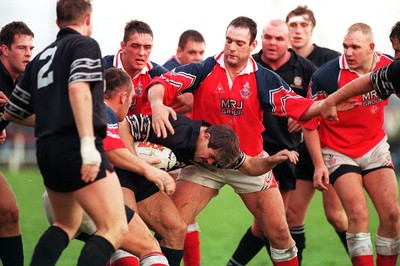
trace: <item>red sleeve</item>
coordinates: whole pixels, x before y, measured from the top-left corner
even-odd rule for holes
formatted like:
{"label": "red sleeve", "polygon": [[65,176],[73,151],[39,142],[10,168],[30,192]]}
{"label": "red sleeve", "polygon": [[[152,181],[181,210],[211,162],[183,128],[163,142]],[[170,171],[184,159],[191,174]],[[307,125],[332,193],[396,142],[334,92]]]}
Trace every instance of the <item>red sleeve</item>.
{"label": "red sleeve", "polygon": [[106,152],[115,149],[121,148],[125,148],[126,147],[125,144],[121,138],[120,139],[118,127],[116,127],[111,124],[107,124],[107,135],[105,139],[103,140],[105,153]]}

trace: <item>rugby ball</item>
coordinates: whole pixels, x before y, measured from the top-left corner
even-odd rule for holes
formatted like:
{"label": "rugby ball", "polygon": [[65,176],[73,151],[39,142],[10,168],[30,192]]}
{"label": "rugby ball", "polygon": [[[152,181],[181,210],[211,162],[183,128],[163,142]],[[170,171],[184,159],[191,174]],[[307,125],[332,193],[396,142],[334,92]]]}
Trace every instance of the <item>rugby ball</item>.
{"label": "rugby ball", "polygon": [[138,157],[144,160],[153,159],[159,159],[161,162],[158,164],[154,164],[153,166],[166,171],[170,170],[176,163],[176,157],[171,149],[162,145],[157,144],[146,141],[137,141],[133,143]]}

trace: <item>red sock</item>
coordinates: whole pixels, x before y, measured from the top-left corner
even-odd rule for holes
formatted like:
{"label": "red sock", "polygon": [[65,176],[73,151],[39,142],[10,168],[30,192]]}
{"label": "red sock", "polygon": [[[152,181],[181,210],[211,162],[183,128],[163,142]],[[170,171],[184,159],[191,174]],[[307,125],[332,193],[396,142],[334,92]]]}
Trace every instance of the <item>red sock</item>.
{"label": "red sock", "polygon": [[184,262],[184,266],[199,266],[201,261],[200,256],[200,240],[199,231],[197,231],[187,232],[184,247],[184,254],[183,258]]}
{"label": "red sock", "polygon": [[298,258],[297,256],[287,261],[283,261],[279,262],[274,261],[273,264],[275,266],[298,266]]}
{"label": "red sock", "polygon": [[109,266],[139,266],[140,264],[138,259],[134,257],[124,257],[117,260],[111,265]]}
{"label": "red sock", "polygon": [[376,258],[377,266],[396,266],[397,264],[398,254],[394,255],[385,255],[377,254],[377,260]]}
{"label": "red sock", "polygon": [[354,266],[374,266],[374,262],[373,255],[361,255],[363,256],[358,256],[351,258],[352,264]]}

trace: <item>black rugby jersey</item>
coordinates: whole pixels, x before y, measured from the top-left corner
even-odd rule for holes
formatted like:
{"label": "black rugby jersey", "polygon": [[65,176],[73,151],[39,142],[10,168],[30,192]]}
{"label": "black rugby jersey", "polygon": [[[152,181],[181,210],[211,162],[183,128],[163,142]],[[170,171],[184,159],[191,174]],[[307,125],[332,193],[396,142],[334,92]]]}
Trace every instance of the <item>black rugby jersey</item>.
{"label": "black rugby jersey", "polygon": [[[135,114],[126,117],[126,118],[130,125],[131,131],[134,141],[147,141],[170,148],[174,153],[177,159],[177,164],[170,170],[181,168],[185,166],[194,164],[194,158],[197,140],[199,136],[201,126],[205,126],[208,127],[212,125],[202,120],[199,121],[193,120],[183,115],[177,114],[177,120],[173,120],[170,116],[169,120],[174,128],[175,133],[174,135],[168,134],[167,138],[158,138],[151,126],[152,121],[151,116],[140,114]],[[237,169],[241,167],[245,160],[246,156],[242,151],[238,159],[227,168],[232,169]]]}
{"label": "black rugby jersey", "polygon": [[[295,149],[301,143],[301,133],[290,133],[288,130],[288,118],[284,117],[278,117],[265,112],[263,113],[263,123],[266,130],[262,133],[263,137],[263,142],[264,150],[271,154],[274,154],[278,151],[284,149]],[[287,62],[273,72],[277,73],[297,94],[298,94],[306,98],[308,85],[316,68],[312,62],[298,55],[291,49],[289,49],[291,56]],[[264,67],[270,70],[272,70],[270,66],[261,60],[262,49],[259,53],[252,55],[256,62],[260,63]]]}
{"label": "black rugby jersey", "polygon": [[93,119],[95,134],[103,138],[106,136],[106,115],[104,103],[104,93],[103,70],[100,47],[94,39],[83,35],[69,28],[66,28],[59,31],[56,41],[49,45],[28,64],[22,80],[16,87],[6,107],[7,111],[11,114],[22,119],[34,113],[36,116],[35,135],[39,138],[60,134],[66,134],[77,131],[68,94],[68,89],[69,85],[75,82],[86,82],[90,83],[93,105]]}

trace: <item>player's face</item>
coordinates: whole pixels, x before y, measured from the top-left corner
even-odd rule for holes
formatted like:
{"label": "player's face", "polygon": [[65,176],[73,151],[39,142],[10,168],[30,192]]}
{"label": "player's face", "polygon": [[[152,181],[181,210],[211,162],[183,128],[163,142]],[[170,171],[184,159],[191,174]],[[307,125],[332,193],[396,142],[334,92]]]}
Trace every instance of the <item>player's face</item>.
{"label": "player's face", "polygon": [[16,74],[20,74],[24,72],[27,64],[30,62],[32,55],[32,50],[34,49],[33,40],[33,36],[23,35],[15,35],[14,41],[11,45],[11,50],[6,45],[2,45],[1,49],[4,56],[5,56],[6,60],[5,64],[10,68],[9,71]]}
{"label": "player's face", "polygon": [[147,34],[143,34],[135,33],[130,36],[127,42],[121,42],[122,53],[121,57],[124,68],[128,73],[133,73],[138,74],[147,64],[152,50],[153,44],[153,39],[151,35]]}
{"label": "player's face", "polygon": [[224,49],[224,57],[226,67],[231,68],[242,68],[246,65],[248,60],[250,57],[251,53],[257,45],[257,41],[253,41],[253,43],[250,43],[251,33],[250,35],[249,29],[241,28],[237,28],[230,26],[227,30],[226,35],[226,39]]}
{"label": "player's face", "polygon": [[189,64],[189,63],[202,61],[204,58],[205,47],[205,43],[203,42],[197,42],[190,40],[186,43],[186,44],[183,50],[180,48],[177,49],[177,57],[179,61],[182,65]]}
{"label": "player's face", "polygon": [[400,40],[395,37],[391,39],[392,45],[392,47],[394,51],[394,57],[396,60],[400,60]]}
{"label": "player's face", "polygon": [[196,148],[194,156],[194,160],[197,162],[201,162],[209,164],[213,164],[217,161],[216,160],[218,153],[217,151],[211,148],[208,148],[208,139],[204,138],[203,138],[196,144]]}
{"label": "player's face", "polygon": [[368,38],[360,31],[354,31],[347,34],[344,38],[343,43],[344,53],[349,68],[361,74],[367,73],[371,71],[371,66],[372,62],[371,62],[374,50],[374,44],[370,42]]}
{"label": "player's face", "polygon": [[264,59],[274,62],[283,59],[287,52],[290,46],[289,31],[286,25],[277,25],[277,26],[269,24],[264,28],[262,36],[262,51]]}
{"label": "player's face", "polygon": [[312,41],[313,26],[311,21],[309,20],[308,15],[302,15],[304,16],[299,16],[291,17],[288,22],[291,34],[291,45],[292,45],[294,49],[300,49],[304,47]]}

